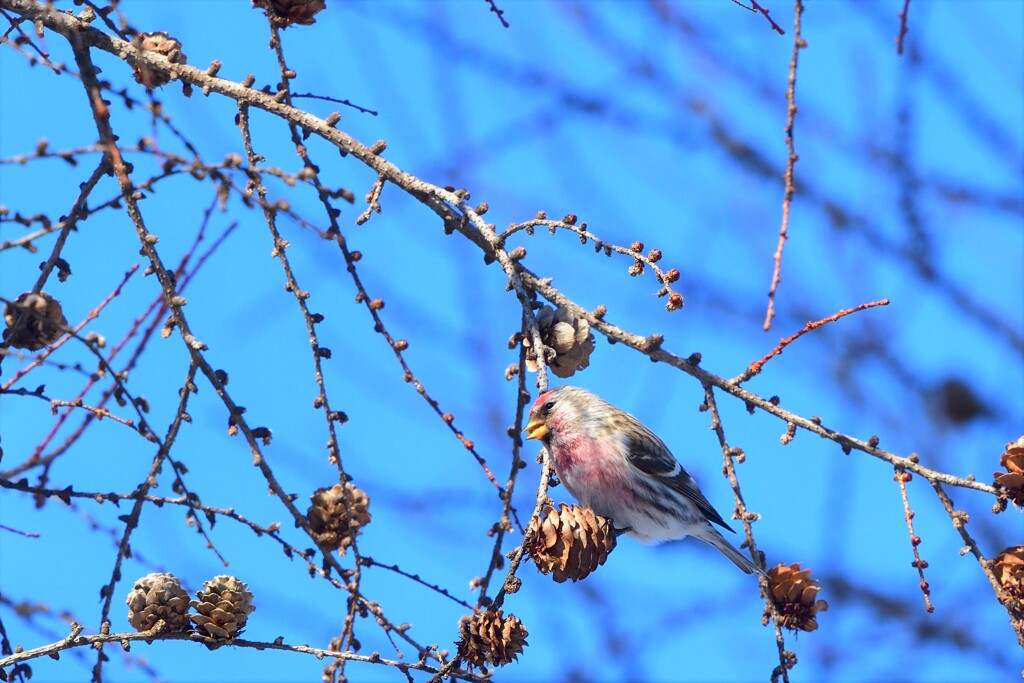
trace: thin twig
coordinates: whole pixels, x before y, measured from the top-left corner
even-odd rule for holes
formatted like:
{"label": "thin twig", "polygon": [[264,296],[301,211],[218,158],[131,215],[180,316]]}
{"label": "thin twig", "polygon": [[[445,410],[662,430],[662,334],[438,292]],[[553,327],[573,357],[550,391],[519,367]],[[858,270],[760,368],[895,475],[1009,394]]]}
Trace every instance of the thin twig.
{"label": "thin twig", "polygon": [[[321,367],[321,359],[330,357],[328,350],[320,346],[315,327],[317,321],[307,308],[305,301],[307,295],[300,290],[285,252],[288,245],[279,235],[276,225],[276,208],[272,210],[264,202],[266,191],[258,175],[250,174],[250,186],[255,189],[274,240],[275,252],[283,267],[306,323],[314,358],[315,374],[321,407],[325,413],[329,435],[330,460],[338,467],[339,478],[344,481],[347,477],[343,467],[336,432],[336,425],[346,419],[343,412],[331,410]],[[378,603],[369,601],[361,594],[362,560],[354,538],[350,548],[355,560],[354,569],[347,573],[348,604],[341,636],[342,649],[349,650],[356,639],[354,631],[357,613],[372,612],[398,656],[402,656],[392,636],[392,631],[416,649],[423,657],[427,650],[408,635],[405,629],[396,628],[385,616]],[[293,122],[289,122],[290,134],[297,153],[304,162],[304,169],[310,176],[331,227],[328,232],[341,249],[348,269],[355,280],[355,264],[358,258],[348,249],[337,221],[341,211],[333,206],[331,192],[321,184],[317,165],[310,158],[308,149],[303,142],[304,132]],[[291,106],[290,81],[295,75],[286,62],[279,27],[268,20],[271,36],[270,43],[277,57],[281,79],[278,97]],[[239,101],[240,125],[251,166],[255,161],[248,125],[248,106]],[[366,301],[381,330],[404,365],[400,344],[391,340],[379,317],[374,301]],[[456,431],[456,436],[478,459],[493,483],[497,484],[483,460],[475,451],[472,443]],[[325,555],[325,562],[342,571],[330,549],[320,548]],[[346,660],[339,660],[336,674],[342,677]],[[346,487],[343,494],[349,507],[348,492]],[[371,153],[382,151],[376,144]],[[425,391],[420,387],[420,393],[430,400]],[[360,283],[360,292],[365,294]]]}
{"label": "thin twig", "polygon": [[[79,323],[69,330],[74,334],[82,330],[88,323],[97,318],[104,308],[119,295],[128,281],[138,268],[138,264],[135,264],[125,273],[121,281],[108,296],[103,299],[95,308],[91,309],[85,318]],[[30,363],[16,372],[12,378],[0,386],[0,392],[8,390],[34,368],[42,364],[59,348],[73,337],[65,336],[53,345],[48,346],[46,350],[38,356]]]}
{"label": "thin twig", "polygon": [[665,271],[658,264],[662,257],[661,249],[652,249],[644,255],[644,245],[638,241],[627,247],[605,241],[589,230],[586,222],[577,223],[575,214],[567,216],[560,221],[548,219],[542,211],[534,219],[511,225],[498,235],[503,245],[512,235],[522,231],[532,236],[537,227],[545,227],[553,235],[559,230],[567,230],[579,236],[581,244],[591,243],[595,252],[604,252],[606,256],[616,253],[626,256],[634,261],[628,272],[632,276],[643,274],[648,266],[654,271],[655,278],[662,285],[655,295],[659,297],[668,296],[672,304],[666,307],[671,311],[681,309],[684,301],[681,294],[671,286],[680,279],[680,272],[674,268]]}
{"label": "thin twig", "polygon": [[760,372],[765,363],[773,357],[781,354],[784,348],[805,334],[817,328],[846,316],[872,307],[889,305],[890,299],[884,299],[858,305],[851,309],[844,309],[832,315],[817,321],[809,322],[801,330],[787,338],[782,339],[774,349],[761,359],[750,364],[745,372],[732,381],[737,384],[745,382]]}
{"label": "thin twig", "polygon": [[[1002,599],[1003,587],[993,571],[993,561],[983,555],[977,543],[966,529],[969,517],[965,511],[955,509],[953,502],[940,482],[932,481],[930,482],[945,510],[965,544],[964,548],[961,552],[969,551],[976,559],[982,571],[993,588],[996,598],[1006,608],[1012,624],[1015,618],[1012,605]],[[1024,630],[1014,627],[1019,644],[1024,648]]]}
{"label": "thin twig", "polygon": [[904,51],[904,40],[909,30],[908,21],[908,16],[910,0],[904,0],[903,8],[899,14],[900,24],[899,32],[897,38],[897,51],[898,55],[902,55]]}
{"label": "thin twig", "polygon": [[[37,295],[41,292],[50,274],[60,258],[61,252],[71,231],[76,225],[79,219],[84,217],[89,196],[101,177],[106,173],[109,167],[105,157],[100,162],[87,180],[80,187],[80,192],[62,226],[61,231],[46,262],[41,267],[41,272],[31,291]],[[4,341],[0,343],[0,349],[7,349],[7,340],[16,339],[24,326],[31,317],[27,315],[21,315],[16,320],[15,324],[4,336]],[[6,355],[0,352],[0,364]]]}
{"label": "thin twig", "polygon": [[355,109],[361,113],[365,113],[374,116],[378,116],[378,112],[358,105],[346,99],[341,99],[328,96],[309,93],[295,93],[290,95],[292,99],[306,98],[314,99],[336,103]]}
{"label": "thin twig", "polygon": [[490,6],[490,11],[496,14],[499,20],[504,28],[510,28],[510,25],[507,20],[504,19],[504,10],[499,9],[496,5],[494,0],[486,0]]}
{"label": "thin twig", "polygon": [[383,174],[379,174],[365,198],[368,205],[366,209],[355,221],[357,225],[365,224],[369,219],[372,213],[380,213],[381,209],[379,201],[386,178]]}
{"label": "thin twig", "polygon": [[920,537],[915,534],[913,522],[914,514],[910,507],[905,483],[911,480],[912,475],[897,468],[894,479],[899,485],[905,513],[905,517],[914,557],[912,565],[917,569],[920,580],[920,588],[923,594],[926,610],[929,614],[935,611],[930,598],[930,587],[924,575],[924,569],[928,567],[927,561],[921,559],[919,552]]}
{"label": "thin twig", "polygon": [[[331,658],[386,665],[403,670],[412,670],[435,674],[441,670],[422,661],[414,662],[384,659],[379,654],[361,655],[350,652],[341,652],[304,645],[291,645],[276,641],[271,642],[236,639],[217,641],[192,632],[180,633],[162,632],[162,622],[148,631],[86,635],[81,635],[83,627],[73,622],[70,636],[48,645],[15,653],[0,660],[0,668],[43,657],[55,658],[60,652],[81,647],[101,648],[104,643],[120,643],[126,650],[130,643],[142,641],[148,644],[160,640],[190,641],[199,645],[216,647],[221,645],[258,650],[278,650],[310,655],[318,659]],[[482,679],[468,671],[452,670],[450,674],[462,680],[476,681]]]}
{"label": "thin twig", "polygon": [[[17,529],[6,525],[0,524],[0,529],[12,533],[28,538],[39,538],[41,533],[35,532],[28,532]],[[4,483],[0,479],[0,484]]]}
{"label": "thin twig", "polygon": [[[755,565],[763,570],[765,566],[763,554],[758,551],[753,532],[752,521],[758,518],[758,514],[748,512],[741,490],[735,466],[734,459],[742,459],[743,453],[741,449],[730,447],[727,442],[711,384],[704,383],[705,403],[711,418],[711,428],[716,434],[723,453],[724,471],[728,478],[735,497],[735,517],[742,521],[746,538],[746,544],[749,548]],[[771,616],[774,626],[780,665],[774,670],[781,673],[783,683],[789,683],[788,671],[791,667],[781,627],[782,617],[772,597],[766,574],[760,573],[758,579],[762,594],[765,600],[766,612]]]}
{"label": "thin twig", "polygon": [[748,7],[737,0],[732,0],[732,2],[752,12],[756,12],[762,14],[770,24],[772,29],[781,35],[785,34],[784,29],[775,22],[770,16],[769,9],[761,5],[755,0],[750,0],[753,7]]}
{"label": "thin twig", "polygon": [[[515,515],[515,509],[512,505],[512,496],[517,479],[525,464],[522,458],[523,441],[522,434],[526,411],[531,396],[526,388],[526,347],[520,344],[517,386],[517,397],[514,421],[509,434],[513,442],[510,469],[505,489],[506,493],[503,499],[501,519],[497,524],[491,557],[487,570],[480,581],[477,607],[483,607],[488,600],[487,596],[492,578],[499,569],[504,566],[504,558],[501,552],[505,536],[511,529],[510,513]],[[506,575],[504,587],[510,586],[511,575]],[[546,487],[543,494],[546,498]]]}
{"label": "thin twig", "polygon": [[763,328],[766,332],[770,328],[774,315],[774,304],[776,292],[781,280],[781,268],[784,245],[788,237],[789,214],[793,195],[795,193],[794,170],[798,157],[795,151],[793,133],[795,118],[798,109],[795,103],[795,88],[799,51],[807,45],[801,34],[801,21],[803,9],[802,0],[796,0],[794,14],[794,42],[789,69],[787,93],[787,105],[786,142],[788,151],[786,168],[784,197],[779,238],[774,258],[774,269],[768,297],[768,305]]}

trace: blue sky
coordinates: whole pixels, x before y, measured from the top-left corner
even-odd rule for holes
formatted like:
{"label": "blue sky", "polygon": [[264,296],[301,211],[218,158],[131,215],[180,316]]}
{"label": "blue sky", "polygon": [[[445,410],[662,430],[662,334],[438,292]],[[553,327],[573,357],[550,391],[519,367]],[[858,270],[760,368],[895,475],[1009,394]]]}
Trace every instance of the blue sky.
{"label": "blue sky", "polygon": [[[801,338],[747,387],[858,438],[879,435],[882,447],[951,473],[989,481],[1004,445],[1024,427],[1024,207],[1024,4],[1003,1],[911,3],[906,54],[895,50],[902,1],[807,3],[797,83],[797,183],[773,329],[761,330],[781,214],[786,82],[792,42],[791,7],[770,7],[786,36],[732,2],[498,2],[511,26],[505,30],[483,2],[331,2],[314,26],[285,30],[284,50],[297,74],[293,90],[351,100],[376,116],[310,98],[296,101],[322,117],[340,108],[340,128],[365,143],[387,140],[386,158],[425,181],[468,188],[500,229],[544,210],[555,219],[571,212],[607,241],[662,249],[664,266],[679,268],[686,308],[667,314],[653,276],[628,277],[629,259],[596,255],[570,234],[518,236],[529,267],[585,307],[608,306],[608,321],[639,334],[661,333],[675,354],[702,353],[704,369],[731,378],[806,322],[867,301],[889,298],[892,304],[856,314]],[[783,423],[719,395],[726,437],[749,454],[739,474],[767,562],[801,562],[821,578],[829,608],[816,632],[786,639],[800,659],[792,680],[1008,680],[1023,663],[1006,615],[925,481],[916,478],[908,488],[936,612],[924,613],[898,489],[887,464],[803,433],[782,447]],[[350,419],[339,435],[346,470],[371,496],[372,523],[360,539],[360,552],[474,601],[469,581],[486,571],[499,501],[476,463],[408,383],[356,295],[337,250],[295,222],[281,222],[293,267],[323,323],[328,393]],[[708,547],[691,540],[651,548],[625,539],[602,568],[582,583],[557,585],[525,564],[522,590],[505,603],[530,630],[529,648],[497,681],[764,681],[778,660],[755,583]],[[434,214],[391,185],[384,188],[381,214],[354,226],[376,174],[312,137],[307,143],[327,185],[355,193],[339,219],[368,291],[387,302],[381,314],[393,335],[410,341],[406,361],[502,479],[508,471],[516,385],[503,379],[521,312],[500,271],[459,235],[445,236]],[[208,235],[239,225],[188,286],[186,315],[251,422],[274,430],[266,458],[302,510],[313,490],[338,480],[326,457],[305,326],[281,274],[263,218],[234,199],[209,217]],[[146,508],[114,602],[114,629],[128,629],[122,602],[134,578],[155,570],[173,571],[193,591],[214,574],[235,573],[257,594],[246,637],[325,646],[340,628],[346,597],[244,527],[224,518],[211,531],[226,570],[175,507]],[[0,493],[0,524],[40,534],[38,539],[0,532],[0,590],[6,600],[44,602],[49,612],[24,620],[0,605],[9,640],[30,649],[65,636],[64,610],[96,632],[99,589],[110,576],[122,508],[86,502],[35,509],[28,495]],[[634,414],[662,436],[728,520],[733,503],[699,383],[600,337],[589,368],[571,379]],[[278,520],[293,545],[309,547],[267,488],[242,440],[227,437],[227,414],[209,386],[201,383],[176,451],[204,503],[233,508],[262,525]],[[259,87],[279,80],[264,18],[245,3],[122,2],[133,25],[179,37],[192,66],[222,61],[221,77],[237,80],[252,72]],[[97,138],[79,82],[33,67],[6,45],[0,54],[0,159],[31,153],[41,138],[58,151],[88,146]],[[162,680],[318,680],[323,663],[301,655],[161,643],[112,654],[106,680],[152,680],[143,658]],[[47,285],[75,323],[109,294],[139,257],[135,233],[123,212],[105,211],[82,224],[63,251],[74,275]],[[53,465],[50,485],[85,491],[131,491],[146,474],[154,449],[125,427],[104,420]],[[363,591],[419,641],[451,648],[464,607],[392,572],[366,571]],[[99,157],[83,153],[76,168],[56,158],[0,165],[0,204],[24,215],[66,213]],[[165,262],[176,263],[195,238],[214,188],[185,176],[163,181],[141,205]],[[216,96],[184,98],[174,83],[155,95],[208,164],[243,150],[232,102]],[[148,399],[158,433],[170,423],[188,363],[179,338],[151,341],[128,386]],[[24,462],[55,424],[46,401],[0,395],[4,473]],[[953,489],[986,555],[1022,541],[1018,511],[992,516],[990,496]],[[116,343],[160,290],[140,270],[90,327]],[[0,253],[0,295],[10,299],[32,286],[52,241]],[[295,174],[301,167],[284,124],[254,111],[252,141],[269,165]],[[125,146],[154,135],[161,149],[186,154],[167,127],[115,102],[112,121]],[[942,386],[950,380],[964,381],[987,407],[977,419],[953,423],[941,407]],[[70,400],[84,384],[83,374],[47,365],[17,384]],[[272,199],[287,198],[297,215],[326,228],[315,192],[267,179]],[[37,681],[88,677],[92,654],[33,661]],[[539,472],[532,443],[515,494],[520,517],[528,515]],[[122,61],[101,54],[102,77],[145,98]],[[371,621],[359,627],[365,652],[396,653]],[[350,680],[404,680],[394,669],[351,665]],[[90,366],[86,349],[69,343],[55,359]],[[74,62],[62,37],[43,40],[56,61]],[[141,179],[158,167],[146,154],[130,157]],[[102,180],[91,205],[117,195],[116,183]],[[2,222],[0,242],[26,234],[20,224]],[[27,360],[6,359],[0,381],[7,382]]]}

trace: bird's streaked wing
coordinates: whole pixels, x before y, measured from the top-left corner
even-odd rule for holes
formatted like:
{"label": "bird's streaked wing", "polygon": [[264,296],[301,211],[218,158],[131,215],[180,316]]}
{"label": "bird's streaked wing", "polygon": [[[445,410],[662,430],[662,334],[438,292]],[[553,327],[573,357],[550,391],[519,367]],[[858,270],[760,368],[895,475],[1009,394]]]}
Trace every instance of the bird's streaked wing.
{"label": "bird's streaked wing", "polygon": [[625,437],[627,456],[631,464],[646,475],[660,480],[695,504],[702,514],[710,521],[732,532],[733,530],[702,494],[696,483],[675,458],[662,440],[631,415],[625,414],[634,428],[635,438]]}

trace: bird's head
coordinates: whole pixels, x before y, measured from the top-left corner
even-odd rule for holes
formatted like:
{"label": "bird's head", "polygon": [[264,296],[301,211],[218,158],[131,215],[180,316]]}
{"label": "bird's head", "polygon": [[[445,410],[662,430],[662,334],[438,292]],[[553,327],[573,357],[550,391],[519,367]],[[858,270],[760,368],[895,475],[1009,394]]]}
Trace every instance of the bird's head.
{"label": "bird's head", "polygon": [[587,423],[586,414],[597,403],[602,402],[595,395],[581,388],[570,386],[562,386],[542,393],[535,401],[530,411],[528,422],[524,430],[528,439],[543,439],[552,432],[559,432],[569,425],[583,426]]}

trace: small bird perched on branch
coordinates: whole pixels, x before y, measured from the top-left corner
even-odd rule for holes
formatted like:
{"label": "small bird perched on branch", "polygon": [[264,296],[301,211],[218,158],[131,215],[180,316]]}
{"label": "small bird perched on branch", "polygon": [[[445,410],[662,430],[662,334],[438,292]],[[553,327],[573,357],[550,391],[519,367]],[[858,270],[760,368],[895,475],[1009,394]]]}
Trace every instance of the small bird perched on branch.
{"label": "small bird perched on branch", "polygon": [[559,479],[576,499],[599,515],[610,518],[616,529],[644,542],[652,543],[693,536],[711,544],[746,573],[764,573],[755,564],[730,544],[710,523],[732,530],[701,492],[697,484],[676,459],[662,440],[633,416],[613,406],[595,394],[578,387],[563,386],[540,394],[532,406],[525,431],[530,439],[541,439],[551,456]]}

